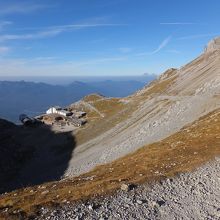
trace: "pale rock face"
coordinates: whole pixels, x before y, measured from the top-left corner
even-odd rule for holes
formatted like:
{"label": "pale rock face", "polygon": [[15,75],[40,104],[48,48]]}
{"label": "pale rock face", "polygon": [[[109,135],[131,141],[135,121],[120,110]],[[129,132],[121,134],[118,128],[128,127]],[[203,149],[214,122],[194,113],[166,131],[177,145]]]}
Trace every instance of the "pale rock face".
{"label": "pale rock face", "polygon": [[215,38],[209,42],[205,50],[205,52],[209,52],[207,53],[212,52],[216,50],[219,50],[220,48],[220,37],[216,37],[218,38]]}

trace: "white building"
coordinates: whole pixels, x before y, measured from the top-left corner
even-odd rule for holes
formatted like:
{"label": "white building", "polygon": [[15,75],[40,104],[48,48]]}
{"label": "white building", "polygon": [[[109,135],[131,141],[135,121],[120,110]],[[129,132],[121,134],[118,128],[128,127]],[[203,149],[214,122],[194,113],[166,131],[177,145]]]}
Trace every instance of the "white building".
{"label": "white building", "polygon": [[73,114],[71,112],[64,110],[58,110],[57,113],[58,114],[65,116],[71,116]]}
{"label": "white building", "polygon": [[68,116],[72,115],[72,113],[68,111],[64,110],[60,107],[58,106],[53,107],[49,108],[46,112],[46,114],[59,114],[63,116]]}
{"label": "white building", "polygon": [[56,106],[49,108],[46,112],[46,114],[52,114],[56,113],[61,110],[62,110],[62,108],[58,106]]}

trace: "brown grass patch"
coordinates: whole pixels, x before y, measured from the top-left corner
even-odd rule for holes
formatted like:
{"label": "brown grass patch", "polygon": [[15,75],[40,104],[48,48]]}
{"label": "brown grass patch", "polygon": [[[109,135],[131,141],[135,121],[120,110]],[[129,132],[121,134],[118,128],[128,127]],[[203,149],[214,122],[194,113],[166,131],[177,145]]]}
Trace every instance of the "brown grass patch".
{"label": "brown grass patch", "polygon": [[88,102],[93,102],[104,98],[105,97],[99,94],[91,94],[89,95],[84,97],[83,100],[83,101]]}
{"label": "brown grass patch", "polygon": [[191,171],[203,163],[212,159],[216,156],[220,154],[220,110],[210,113],[210,114],[187,126],[175,134],[159,142],[148,145],[126,156],[108,164],[99,166],[90,172],[75,178],[58,182],[49,183],[39,186],[19,190],[0,196],[0,210],[2,211],[8,208],[8,214],[13,214],[13,211],[18,211],[27,215],[34,214],[40,206],[51,206],[64,203],[68,201],[72,202],[114,192],[115,190],[119,189],[123,182],[137,184],[142,183],[146,183],[164,178],[173,176],[179,173],[184,172]]}
{"label": "brown grass patch", "polygon": [[101,117],[97,112],[89,110],[88,113],[88,122],[86,126],[82,129],[78,130],[78,131],[75,135],[78,145],[82,144],[90,140],[107,131],[115,126],[119,123],[125,120],[133,113],[134,109],[134,105],[131,104],[129,105],[124,104],[121,100],[117,98],[113,98],[109,99],[105,99],[97,100],[89,103],[94,107],[105,117]]}
{"label": "brown grass patch", "polygon": [[168,91],[167,91],[172,84],[174,83],[177,78],[177,74],[176,76],[177,70],[175,69],[168,69],[167,71],[162,74],[160,78],[155,80],[148,85],[145,89],[146,91],[143,93],[142,93],[140,97],[144,97],[144,98],[155,95],[156,94],[168,94]]}
{"label": "brown grass patch", "polygon": [[101,117],[99,113],[85,106],[81,105],[78,106],[78,110],[82,110],[87,112],[87,119],[88,123],[82,129],[76,130],[78,131],[74,134],[77,141],[77,145],[83,144],[92,139],[93,139],[107,131],[129,118],[132,114],[138,107],[141,102],[146,100],[147,98],[151,98],[152,96],[164,93],[165,94],[168,89],[174,82],[177,76],[176,77],[177,70],[171,68],[164,72],[164,74],[158,79],[152,82],[148,87],[143,90],[147,90],[140,95],[132,95],[127,98],[128,103],[126,104],[119,98],[106,98],[98,94],[92,94],[84,98],[83,101],[88,103],[100,112],[105,117]]}

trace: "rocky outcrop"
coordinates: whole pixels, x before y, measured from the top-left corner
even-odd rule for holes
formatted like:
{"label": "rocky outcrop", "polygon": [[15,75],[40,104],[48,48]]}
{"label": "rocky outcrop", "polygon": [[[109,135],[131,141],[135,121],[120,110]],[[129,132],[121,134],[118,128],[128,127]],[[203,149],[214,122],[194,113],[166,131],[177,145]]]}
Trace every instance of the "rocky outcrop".
{"label": "rocky outcrop", "polygon": [[207,53],[215,51],[220,49],[220,37],[216,37],[218,38],[215,38],[210,41],[205,49],[206,54]]}

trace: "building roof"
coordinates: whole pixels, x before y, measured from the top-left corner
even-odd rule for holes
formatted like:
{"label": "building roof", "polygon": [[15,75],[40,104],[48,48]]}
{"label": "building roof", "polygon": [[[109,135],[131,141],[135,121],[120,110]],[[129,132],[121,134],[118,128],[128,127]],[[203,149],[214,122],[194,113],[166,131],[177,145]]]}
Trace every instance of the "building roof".
{"label": "building roof", "polygon": [[58,111],[66,114],[68,113],[72,113],[69,111],[64,110],[60,110]]}
{"label": "building roof", "polygon": [[57,110],[61,110],[63,109],[59,106],[55,106],[51,108],[55,108]]}

